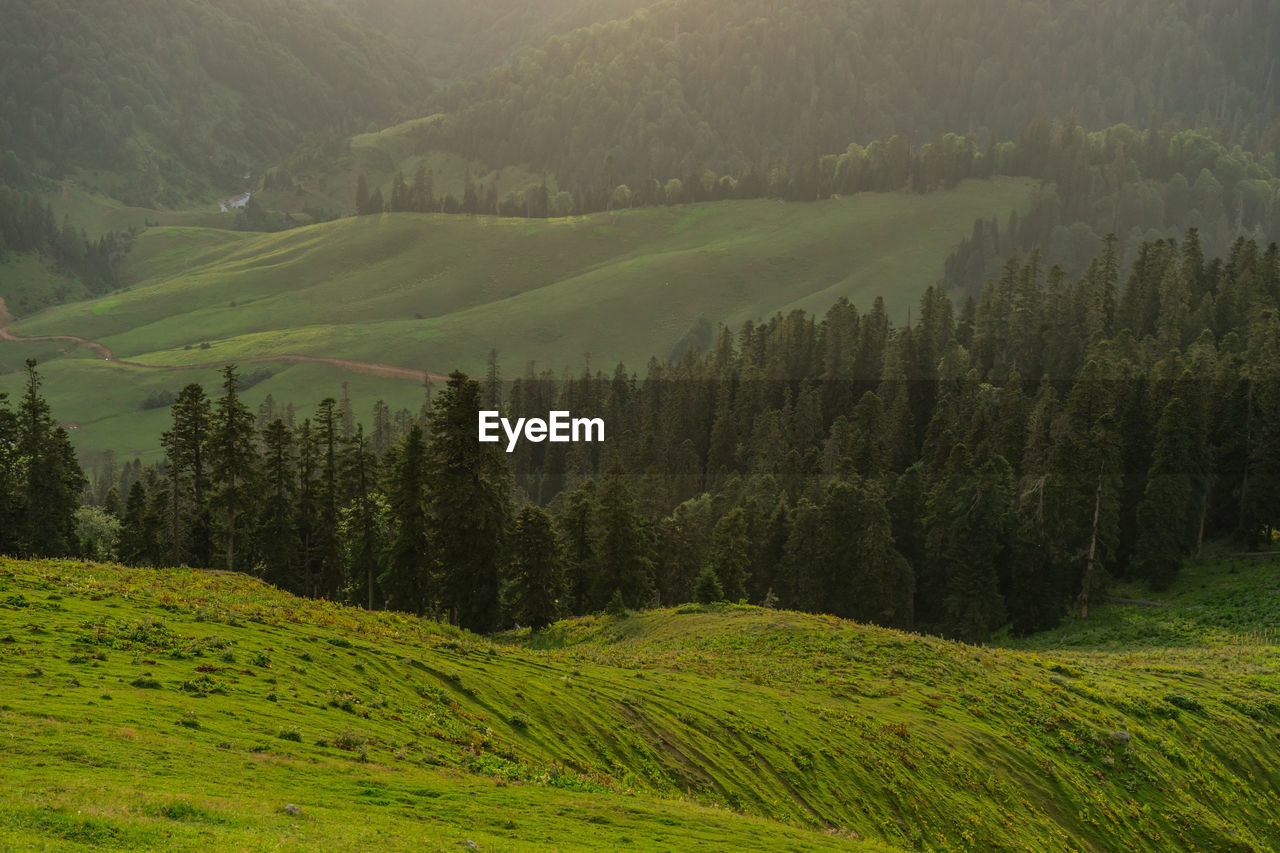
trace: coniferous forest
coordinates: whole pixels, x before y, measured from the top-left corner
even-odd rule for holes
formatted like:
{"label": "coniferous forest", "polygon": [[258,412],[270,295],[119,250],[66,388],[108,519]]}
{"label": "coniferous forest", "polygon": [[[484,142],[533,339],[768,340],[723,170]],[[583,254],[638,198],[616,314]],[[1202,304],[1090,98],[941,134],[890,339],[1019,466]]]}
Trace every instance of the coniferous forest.
{"label": "coniferous forest", "polygon": [[[1143,244],[1131,273],[1122,279],[1113,238],[1076,280],[1032,255],[1015,260],[957,309],[940,289],[926,291],[911,326],[895,327],[879,302],[861,309],[842,300],[820,318],[798,312],[719,333],[712,348],[648,366],[564,377],[530,368],[519,380],[500,381],[497,360],[483,382],[456,373],[413,414],[378,404],[365,422],[346,403],[326,397],[311,414],[249,409],[239,398],[240,375],[228,365],[221,389],[187,385],[172,406],[163,464],[109,471],[92,490],[101,505],[76,509],[81,474],[43,408],[33,367],[26,395],[5,419],[14,449],[4,468],[12,525],[0,549],[32,554],[95,554],[100,548],[133,565],[186,565],[249,572],[299,594],[432,615],[483,632],[514,624],[543,625],[569,615],[708,599],[742,600],[979,641],[1007,623],[1020,634],[1051,628],[1068,612],[1087,613],[1113,579],[1137,579],[1162,590],[1206,539],[1231,538],[1247,549],[1270,541],[1280,521],[1280,255],[1241,237],[1225,257],[1207,257],[1191,230],[1182,239]],[[611,433],[604,445],[519,444],[513,452],[474,442],[476,414],[482,407],[531,416],[557,409],[603,418]]]}
{"label": "coniferous forest", "polygon": [[0,3],[0,849],[529,850],[1135,851],[1280,849],[1280,238],[1280,0],[36,0]]}

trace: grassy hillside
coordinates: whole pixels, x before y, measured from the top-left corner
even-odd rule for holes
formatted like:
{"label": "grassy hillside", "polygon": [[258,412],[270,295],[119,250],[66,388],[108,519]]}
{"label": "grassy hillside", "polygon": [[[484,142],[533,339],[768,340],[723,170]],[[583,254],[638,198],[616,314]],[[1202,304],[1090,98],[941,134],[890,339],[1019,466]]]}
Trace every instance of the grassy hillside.
{"label": "grassy hillside", "polygon": [[1279,843],[1280,773],[1269,758],[1280,747],[1275,648],[1235,646],[1105,656],[981,649],[818,617],[741,607],[680,609],[561,623],[536,641],[520,635],[485,640],[426,622],[292,598],[241,576],[176,570],[156,572],[69,563],[0,561],[0,748],[8,771],[0,805],[0,845],[45,848],[322,844],[328,849],[455,849],[470,839],[482,849],[740,849],[765,839],[785,849],[1075,850],[1272,849]]}
{"label": "grassy hillside", "polygon": [[1226,644],[1239,641],[1280,643],[1280,552],[1240,554],[1237,547],[1224,544],[1210,547],[1204,557],[1189,561],[1180,571],[1176,583],[1167,591],[1153,592],[1142,582],[1119,583],[1111,586],[1109,600],[1091,611],[1089,619],[1070,617],[1058,628],[1023,639],[1004,638],[1003,643],[1016,648],[1039,649],[1079,648],[1119,650],[1140,646],[1161,647],[1200,647]]}
{"label": "grassy hillside", "polygon": [[[158,227],[143,232],[127,259],[126,276],[135,283],[126,291],[24,317],[14,328],[19,335],[74,335],[104,343],[117,359],[176,367],[284,354],[338,357],[445,373],[456,367],[478,372],[490,348],[496,348],[507,372],[519,374],[530,359],[554,370],[580,370],[586,352],[597,366],[623,361],[638,370],[654,355],[665,355],[701,319],[732,324],[795,308],[823,312],[841,295],[865,310],[880,293],[898,323],[926,286],[938,280],[946,254],[970,231],[973,218],[1026,209],[1029,188],[1026,182],[999,179],[932,194],[868,194],[800,206],[762,200],[648,209],[557,220],[535,220],[408,214],[349,219],[268,235],[188,227]],[[47,392],[59,417],[82,425],[76,436],[82,447],[154,448],[159,429],[144,433],[128,404],[107,411],[83,392],[142,399],[144,386],[180,387],[190,377],[177,371],[149,377],[125,365],[72,358],[46,364]],[[328,371],[316,388],[288,396],[270,380],[252,390],[309,407],[341,384],[341,373]],[[94,437],[83,424],[115,418]],[[416,383],[406,381],[401,397],[420,398]],[[16,390],[16,377],[0,377],[0,390]]]}

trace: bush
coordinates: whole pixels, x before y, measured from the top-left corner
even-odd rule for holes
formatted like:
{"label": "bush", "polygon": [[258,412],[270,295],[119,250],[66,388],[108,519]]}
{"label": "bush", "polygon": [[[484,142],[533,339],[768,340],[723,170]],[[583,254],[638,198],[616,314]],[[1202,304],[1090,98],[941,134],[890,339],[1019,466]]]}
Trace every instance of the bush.
{"label": "bush", "polygon": [[710,604],[724,599],[724,592],[718,577],[715,572],[710,566],[706,566],[697,577],[694,592],[695,600],[701,604]]}
{"label": "bush", "polygon": [[1203,710],[1203,706],[1196,700],[1181,694],[1169,694],[1164,697],[1166,702],[1180,709],[1192,712],[1198,712]]}
{"label": "bush", "polygon": [[302,741],[302,735],[297,727],[288,727],[290,728],[280,730],[277,735],[278,739],[301,743]]}

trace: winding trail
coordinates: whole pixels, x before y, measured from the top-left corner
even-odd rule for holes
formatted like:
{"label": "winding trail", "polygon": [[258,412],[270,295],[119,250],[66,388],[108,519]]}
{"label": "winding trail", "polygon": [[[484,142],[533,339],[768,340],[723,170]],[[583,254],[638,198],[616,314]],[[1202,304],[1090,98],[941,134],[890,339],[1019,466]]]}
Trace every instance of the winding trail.
{"label": "winding trail", "polygon": [[242,364],[285,363],[293,364],[304,363],[319,364],[337,367],[348,371],[386,378],[422,381],[429,378],[432,382],[445,382],[449,378],[444,375],[387,364],[365,362],[346,359],[290,354],[181,365],[155,365],[120,359],[115,359],[110,349],[102,344],[82,337],[66,335],[20,336],[13,333],[11,329],[14,319],[7,310],[4,299],[0,297],[0,341],[25,342],[54,341],[75,343],[85,347],[103,359],[121,365],[150,370],[173,371],[200,369],[217,369],[229,363]]}

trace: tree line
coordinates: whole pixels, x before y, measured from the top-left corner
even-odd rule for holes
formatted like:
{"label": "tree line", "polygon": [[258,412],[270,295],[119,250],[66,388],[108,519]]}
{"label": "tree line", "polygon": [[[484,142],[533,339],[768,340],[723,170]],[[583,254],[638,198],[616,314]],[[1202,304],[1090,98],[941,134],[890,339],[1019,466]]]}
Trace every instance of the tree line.
{"label": "tree line", "polygon": [[446,150],[497,169],[514,164],[549,171],[575,196],[605,197],[621,184],[638,192],[658,181],[712,172],[733,175],[811,168],[819,152],[838,152],[851,142],[900,137],[921,142],[950,131],[972,131],[981,141],[1013,138],[1028,116],[1075,113],[1077,122],[1091,128],[1169,120],[1215,130],[1223,139],[1266,153],[1280,147],[1271,59],[1280,18],[1273,3],[1208,2],[1197,4],[1110,0],[1089,5],[993,0],[946,7],[924,0],[809,0],[713,0],[699,3],[656,3],[624,19],[578,29],[529,48],[480,78],[457,83],[440,94],[433,105],[442,118],[421,129],[423,149]]}
{"label": "tree line", "polygon": [[[979,641],[1006,623],[1021,633],[1049,628],[1070,610],[1086,614],[1112,578],[1135,578],[1163,588],[1206,539],[1233,538],[1246,548],[1268,545],[1280,523],[1280,252],[1241,237],[1226,256],[1207,259],[1193,230],[1182,239],[1148,243],[1124,280],[1113,237],[1078,279],[1043,266],[1037,254],[1015,259],[958,309],[938,288],[925,292],[913,324],[895,328],[879,300],[864,312],[841,300],[820,319],[797,311],[719,334],[708,349],[650,363],[643,379],[625,369],[561,377],[532,365],[518,379],[502,383],[495,358],[483,383],[455,374],[417,417],[396,418],[380,403],[370,434],[332,397],[298,425],[277,417],[261,427],[239,397],[237,374],[228,367],[221,397],[211,401],[197,384],[182,390],[163,440],[167,459],[106,500],[120,520],[118,556],[137,564],[207,566],[252,572],[295,592],[449,618],[478,631],[515,623],[539,626],[563,615],[721,598],[815,611]],[[561,409],[606,420],[605,445],[520,443],[512,454],[476,441],[476,411],[496,407],[517,418]]]}
{"label": "tree line", "polygon": [[[51,259],[59,271],[78,278],[91,294],[101,294],[117,286],[116,266],[129,248],[132,235],[109,232],[95,240],[88,238],[83,229],[76,229],[65,216],[62,225],[58,225],[51,206],[36,193],[15,190],[0,180],[0,262],[4,262],[9,254],[33,253]],[[27,306],[14,305],[16,310]]]}
{"label": "tree line", "polygon": [[945,284],[950,289],[976,294],[1013,250],[1041,249],[1046,262],[1077,276],[1102,248],[1103,234],[1118,234],[1122,255],[1130,263],[1142,242],[1177,236],[1195,227],[1208,251],[1225,254],[1236,234],[1245,233],[1264,244],[1280,235],[1280,178],[1276,175],[1274,157],[1237,145],[1228,148],[1210,133],[1181,129],[1173,122],[1139,132],[1124,124],[1091,133],[1070,119],[1040,118],[1025,124],[1011,140],[980,145],[975,135],[939,134],[917,147],[898,134],[863,145],[851,144],[838,154],[811,155],[766,169],[750,164],[738,174],[718,174],[711,170],[617,186],[608,192],[560,189],[549,176],[500,197],[495,184],[464,177],[461,197],[437,189],[434,174],[420,165],[411,181],[397,172],[386,194],[359,175],[354,204],[357,215],[405,212],[431,212],[543,218],[640,207],[757,198],[812,201],[870,191],[931,191],[949,188],[968,178],[986,179],[998,175],[1039,179],[1029,212],[1005,222],[976,220],[973,234],[958,247],[946,265]]}

